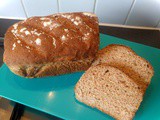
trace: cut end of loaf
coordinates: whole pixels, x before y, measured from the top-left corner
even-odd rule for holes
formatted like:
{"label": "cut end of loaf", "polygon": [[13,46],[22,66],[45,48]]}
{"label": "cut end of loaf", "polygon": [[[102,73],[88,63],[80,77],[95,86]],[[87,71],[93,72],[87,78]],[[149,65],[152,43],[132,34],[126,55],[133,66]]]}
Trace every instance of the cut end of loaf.
{"label": "cut end of loaf", "polygon": [[107,66],[106,64],[103,64],[99,65],[90,67],[80,79],[76,85],[75,90],[75,96],[77,100],[86,104],[92,107],[94,107],[108,114],[117,119],[122,120],[131,120],[134,116],[139,107],[141,102],[143,98],[143,94],[144,94],[140,89],[138,85],[124,73],[118,69],[110,66]]}
{"label": "cut end of loaf", "polygon": [[63,74],[71,73],[73,72],[84,71],[88,69],[90,67],[93,60],[93,58],[88,58],[90,59],[86,59],[75,61],[61,61],[54,63],[38,64],[37,65],[35,64],[30,66],[26,66],[22,67],[23,66],[15,66],[9,67],[11,71],[17,75],[28,78],[47,77],[45,76],[55,76]]}

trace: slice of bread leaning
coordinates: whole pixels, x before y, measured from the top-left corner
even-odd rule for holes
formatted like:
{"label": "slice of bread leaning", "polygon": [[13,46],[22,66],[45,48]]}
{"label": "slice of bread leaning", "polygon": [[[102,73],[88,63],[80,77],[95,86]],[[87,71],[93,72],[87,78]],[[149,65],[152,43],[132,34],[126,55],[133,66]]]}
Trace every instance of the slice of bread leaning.
{"label": "slice of bread leaning", "polygon": [[122,45],[115,44],[111,44],[99,51],[95,60],[92,65],[95,65],[105,63],[109,65],[117,68],[124,72],[126,74],[134,80],[143,87],[141,89],[147,90],[146,89],[149,84],[154,73],[153,69],[149,62],[144,59],[136,54],[132,49],[126,46]]}
{"label": "slice of bread leaning", "polygon": [[77,100],[86,104],[92,107],[94,107],[102,111],[102,112],[106,113],[119,120],[131,120],[134,116],[139,107],[141,102],[143,98],[144,91],[140,89],[138,84],[136,82],[123,72],[115,67],[109,66],[106,64],[98,64],[100,65],[93,66],[88,69],[82,76],[78,82],[75,87],[75,96]]}

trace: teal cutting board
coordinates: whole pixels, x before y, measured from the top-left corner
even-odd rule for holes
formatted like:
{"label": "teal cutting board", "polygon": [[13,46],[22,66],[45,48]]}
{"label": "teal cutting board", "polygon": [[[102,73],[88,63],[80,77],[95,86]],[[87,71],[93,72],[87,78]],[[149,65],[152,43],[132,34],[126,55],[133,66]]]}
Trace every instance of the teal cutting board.
{"label": "teal cutting board", "polygon": [[[89,107],[77,101],[74,96],[74,87],[77,82],[83,73],[84,72],[80,72],[69,74],[53,77],[30,79],[23,78],[13,74],[8,68],[5,64],[0,68],[0,96],[14,101],[36,109],[47,113],[64,119],[75,120],[112,120],[113,118],[101,112],[96,109]],[[135,43],[131,42],[125,40],[110,36],[101,34],[100,37],[100,49],[110,44],[123,44],[129,46],[139,55],[143,57],[149,61],[152,65],[154,69],[155,73],[151,83],[147,90],[143,101],[134,119],[137,120],[160,120],[160,63],[160,50],[155,48]]]}

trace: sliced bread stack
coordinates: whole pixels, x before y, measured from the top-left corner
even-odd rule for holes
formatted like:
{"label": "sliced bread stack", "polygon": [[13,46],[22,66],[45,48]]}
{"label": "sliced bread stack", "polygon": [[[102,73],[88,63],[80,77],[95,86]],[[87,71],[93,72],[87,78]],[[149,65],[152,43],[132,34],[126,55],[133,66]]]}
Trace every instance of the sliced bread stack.
{"label": "sliced bread stack", "polygon": [[148,86],[153,75],[153,69],[150,63],[143,58],[137,55],[132,49],[128,47],[123,45],[112,44],[110,45],[109,45],[98,52],[96,59],[92,65],[96,65],[98,64],[105,63],[109,65],[117,68],[124,72],[126,74],[137,82],[145,85]]}
{"label": "sliced bread stack", "polygon": [[100,110],[105,113],[106,113],[119,120],[129,120],[133,119],[134,116],[139,107],[142,100],[143,100],[143,96],[148,86],[153,75],[153,69],[151,65],[144,59],[139,56],[132,50],[128,47],[121,45],[117,45],[113,44],[115,45],[110,45],[99,51],[95,60],[92,65],[82,76],[76,85],[75,89],[75,93],[76,99],[92,107],[94,107]]}

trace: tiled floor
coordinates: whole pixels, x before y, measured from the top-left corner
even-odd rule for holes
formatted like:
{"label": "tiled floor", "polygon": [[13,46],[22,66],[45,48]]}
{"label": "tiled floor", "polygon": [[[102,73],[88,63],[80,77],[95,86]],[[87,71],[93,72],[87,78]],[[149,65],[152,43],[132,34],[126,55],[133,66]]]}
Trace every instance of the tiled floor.
{"label": "tiled floor", "polygon": [[10,101],[3,98],[0,98],[0,120],[9,120],[10,116],[11,116],[11,112],[13,109],[14,103]]}
{"label": "tiled floor", "polygon": [[[54,120],[52,119],[56,120],[58,120],[53,118],[55,117],[51,116],[50,116],[41,112],[35,110],[30,108],[26,108],[24,114],[21,119],[22,120]],[[0,98],[0,120],[9,120],[9,119],[11,115],[11,111],[12,112],[14,106],[14,102],[12,102],[6,99],[2,98]]]}
{"label": "tiled floor", "polygon": [[[3,98],[0,98],[0,120],[9,120],[10,116],[11,116],[11,112],[13,109],[14,103],[11,103],[10,101]],[[3,62],[2,63],[3,58],[2,60],[3,56],[3,50],[0,46],[0,66],[1,66]]]}

